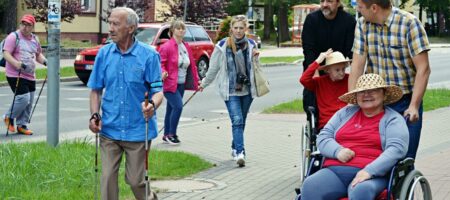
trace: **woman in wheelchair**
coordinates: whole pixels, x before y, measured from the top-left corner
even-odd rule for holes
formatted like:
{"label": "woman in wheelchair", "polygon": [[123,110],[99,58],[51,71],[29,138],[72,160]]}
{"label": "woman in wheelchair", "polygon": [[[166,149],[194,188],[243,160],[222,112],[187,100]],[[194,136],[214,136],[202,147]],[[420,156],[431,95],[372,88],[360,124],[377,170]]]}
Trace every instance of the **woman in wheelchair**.
{"label": "woman in wheelchair", "polygon": [[403,96],[400,87],[386,85],[383,79],[378,74],[365,74],[359,78],[355,89],[339,97],[342,101],[352,104],[341,109],[334,115],[321,131],[317,139],[318,148],[325,159],[322,169],[306,178],[303,184],[301,196],[301,200],[320,199],[337,199],[348,196],[349,200],[358,199],[373,199],[386,188],[389,177],[388,173],[395,164],[406,155],[409,139],[406,123],[400,114],[384,105],[398,101]]}

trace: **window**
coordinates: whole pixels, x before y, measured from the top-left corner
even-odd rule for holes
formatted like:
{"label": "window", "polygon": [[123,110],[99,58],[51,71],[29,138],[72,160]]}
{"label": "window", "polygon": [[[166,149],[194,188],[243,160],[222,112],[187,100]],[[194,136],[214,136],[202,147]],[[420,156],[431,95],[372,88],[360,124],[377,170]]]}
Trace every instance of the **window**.
{"label": "window", "polygon": [[186,27],[186,32],[184,36],[183,40],[187,42],[191,42],[194,41],[193,37],[188,27]]}
{"label": "window", "polygon": [[205,31],[202,27],[198,27],[194,26],[193,27],[189,27],[189,29],[194,37],[195,41],[210,41],[210,40],[207,33]]}
{"label": "window", "polygon": [[81,6],[82,12],[89,13],[95,13],[96,11],[96,6],[97,0],[80,0],[80,4]]}
{"label": "window", "polygon": [[158,31],[158,29],[154,28],[138,28],[136,32],[136,38],[140,41],[147,44],[151,44],[153,41]]}

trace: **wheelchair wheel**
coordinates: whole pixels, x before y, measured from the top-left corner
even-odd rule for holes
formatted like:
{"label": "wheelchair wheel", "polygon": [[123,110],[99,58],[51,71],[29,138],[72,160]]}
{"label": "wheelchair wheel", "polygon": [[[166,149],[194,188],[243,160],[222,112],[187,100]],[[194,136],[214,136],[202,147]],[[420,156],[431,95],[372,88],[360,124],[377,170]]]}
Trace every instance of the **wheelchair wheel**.
{"label": "wheelchair wheel", "polygon": [[302,184],[307,175],[308,170],[310,163],[310,154],[311,156],[310,141],[309,134],[308,134],[310,130],[309,124],[308,122],[306,126],[302,128],[301,139],[301,163],[301,180]]}
{"label": "wheelchair wheel", "polygon": [[430,185],[428,181],[423,175],[420,171],[414,170],[413,170],[406,176],[403,182],[400,193],[400,199],[409,200],[432,200],[432,195]]}

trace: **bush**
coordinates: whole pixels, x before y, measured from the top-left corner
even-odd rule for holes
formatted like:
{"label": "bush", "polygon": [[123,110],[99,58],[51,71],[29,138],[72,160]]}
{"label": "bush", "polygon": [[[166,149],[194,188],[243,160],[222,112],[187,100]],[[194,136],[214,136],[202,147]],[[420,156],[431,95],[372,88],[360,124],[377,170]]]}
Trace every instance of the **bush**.
{"label": "bush", "polygon": [[232,18],[229,16],[222,20],[221,24],[220,22],[219,30],[217,32],[216,36],[214,40],[214,43],[216,43],[222,39],[227,37],[229,36],[230,24]]}

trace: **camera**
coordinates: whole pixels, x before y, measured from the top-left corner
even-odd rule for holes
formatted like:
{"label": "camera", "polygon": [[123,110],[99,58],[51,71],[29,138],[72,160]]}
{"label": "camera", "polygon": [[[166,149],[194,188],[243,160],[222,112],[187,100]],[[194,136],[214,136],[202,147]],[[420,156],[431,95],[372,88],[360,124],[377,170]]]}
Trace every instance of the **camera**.
{"label": "camera", "polygon": [[247,85],[250,83],[250,82],[247,76],[243,74],[238,74],[237,81],[238,84]]}

